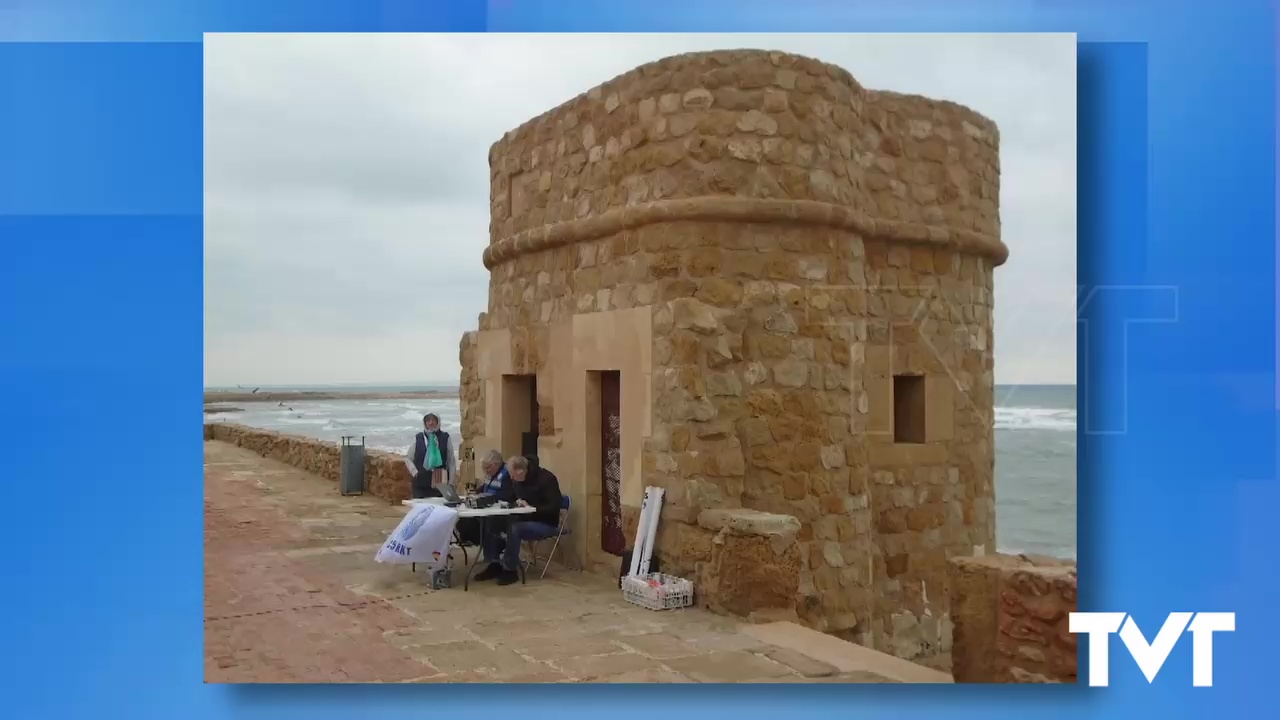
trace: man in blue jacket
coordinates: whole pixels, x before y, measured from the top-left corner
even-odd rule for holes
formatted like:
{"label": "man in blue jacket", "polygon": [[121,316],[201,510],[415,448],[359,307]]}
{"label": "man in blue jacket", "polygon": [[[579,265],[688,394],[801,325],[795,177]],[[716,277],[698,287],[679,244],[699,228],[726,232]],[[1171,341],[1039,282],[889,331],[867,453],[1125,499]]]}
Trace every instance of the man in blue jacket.
{"label": "man in blue jacket", "polygon": [[481,468],[485,478],[478,488],[480,493],[487,495],[494,495],[503,498],[510,492],[510,477],[501,453],[495,449],[488,452],[481,461]]}
{"label": "man in blue jacket", "polygon": [[[480,467],[485,479],[474,487],[476,493],[495,497],[499,499],[506,499],[511,492],[511,480],[501,453],[496,450],[489,450],[480,461]],[[457,526],[458,535],[464,544],[479,546],[483,545],[480,520],[476,518],[459,518]],[[502,518],[494,518],[490,522],[497,532],[505,529],[505,523],[501,522]]]}

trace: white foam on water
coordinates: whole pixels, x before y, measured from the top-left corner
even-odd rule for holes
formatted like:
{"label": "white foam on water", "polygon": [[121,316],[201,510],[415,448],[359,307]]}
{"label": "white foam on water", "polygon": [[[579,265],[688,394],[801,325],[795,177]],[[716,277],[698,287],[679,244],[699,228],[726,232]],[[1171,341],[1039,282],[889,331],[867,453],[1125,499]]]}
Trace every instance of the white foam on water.
{"label": "white foam on water", "polygon": [[1005,555],[1038,554],[1045,554],[1054,557],[1071,560],[1077,560],[1077,552],[1076,548],[1062,546],[1031,551],[1016,547],[1004,546],[998,546],[998,552]]}
{"label": "white foam on water", "polygon": [[999,430],[1039,430],[1076,431],[1077,412],[1071,409],[1055,408],[1009,407],[996,407],[995,412],[995,428]]}
{"label": "white foam on water", "polygon": [[314,418],[302,417],[290,415],[278,419],[277,422],[286,425],[296,425],[325,426],[331,421],[327,418],[323,417]]}

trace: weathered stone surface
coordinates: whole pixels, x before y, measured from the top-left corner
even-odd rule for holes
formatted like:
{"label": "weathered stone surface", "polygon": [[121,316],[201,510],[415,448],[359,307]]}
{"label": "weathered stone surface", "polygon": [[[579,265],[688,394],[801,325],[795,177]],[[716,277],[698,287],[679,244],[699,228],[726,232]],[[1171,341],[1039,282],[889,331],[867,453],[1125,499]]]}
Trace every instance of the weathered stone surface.
{"label": "weathered stone surface", "polygon": [[774,382],[781,387],[798,388],[803,387],[807,384],[809,377],[809,366],[804,362],[792,360],[786,360],[774,365]]}
{"label": "weathered stone surface", "polygon": [[787,648],[774,648],[762,653],[768,658],[791,668],[806,678],[826,677],[836,673],[837,669],[831,665],[798,652]]}
{"label": "weathered stone surface", "polygon": [[714,312],[710,306],[696,299],[690,298],[680,298],[672,303],[672,311],[674,327],[678,329],[690,329],[703,334],[711,333],[717,330],[719,325]]}
{"label": "weathered stone surface", "polygon": [[954,624],[951,652],[953,673],[957,682],[1010,683],[1075,683],[1077,679],[1077,637],[1067,631],[1067,618],[1077,607],[1077,575],[1074,563],[1037,556],[988,555],[953,559],[950,564],[952,575],[951,594],[952,620]]}
{"label": "weathered stone surface", "polygon": [[800,522],[793,517],[773,514],[754,510],[740,509],[714,509],[702,511],[697,518],[699,526],[712,531],[726,530],[734,534],[776,537],[794,536],[800,530]]}
{"label": "weathered stone surface", "polygon": [[709,561],[700,567],[698,583],[700,602],[707,607],[743,616],[763,610],[787,610],[793,607],[799,584],[800,562],[796,536],[801,524],[796,518],[742,509],[727,510],[706,510],[698,515],[698,526],[715,533]]}

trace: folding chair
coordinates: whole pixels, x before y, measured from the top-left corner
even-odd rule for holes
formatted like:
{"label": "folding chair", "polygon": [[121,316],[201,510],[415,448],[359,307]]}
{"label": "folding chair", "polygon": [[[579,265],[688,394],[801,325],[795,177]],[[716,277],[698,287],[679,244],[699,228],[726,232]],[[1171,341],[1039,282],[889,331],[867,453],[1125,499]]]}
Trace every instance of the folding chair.
{"label": "folding chair", "polygon": [[572,533],[568,525],[570,514],[571,501],[569,495],[562,495],[559,523],[556,534],[549,537],[537,540],[527,540],[525,544],[529,559],[523,562],[526,568],[533,568],[539,560],[537,553],[538,548],[542,542],[549,540],[553,541],[553,545],[550,551],[543,560],[543,567],[539,579],[543,578],[553,558],[561,537]]}

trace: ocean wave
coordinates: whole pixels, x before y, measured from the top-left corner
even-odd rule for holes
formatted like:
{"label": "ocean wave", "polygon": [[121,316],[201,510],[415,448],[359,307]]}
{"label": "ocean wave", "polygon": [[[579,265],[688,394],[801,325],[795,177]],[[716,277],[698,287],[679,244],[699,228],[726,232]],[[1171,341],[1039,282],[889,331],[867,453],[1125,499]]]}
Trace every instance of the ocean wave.
{"label": "ocean wave", "polygon": [[1060,546],[1048,547],[1044,547],[1033,550],[1029,550],[1018,547],[1005,546],[997,544],[997,552],[1002,554],[1015,556],[1024,554],[1029,555],[1047,555],[1052,557],[1074,561],[1077,561],[1077,549],[1073,547]]}
{"label": "ocean wave", "polygon": [[331,421],[326,417],[306,417],[298,416],[296,417],[280,417],[278,422],[287,425],[314,425],[325,426]]}
{"label": "ocean wave", "polygon": [[1076,431],[1077,412],[1071,409],[1055,408],[1009,407],[996,407],[995,412],[995,430],[1041,430]]}
{"label": "ocean wave", "polygon": [[428,405],[418,408],[405,410],[399,415],[400,419],[421,421],[424,415],[430,413],[434,413],[443,420],[450,417],[458,418],[460,414],[455,402],[452,406],[438,406]]}

